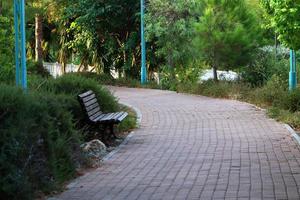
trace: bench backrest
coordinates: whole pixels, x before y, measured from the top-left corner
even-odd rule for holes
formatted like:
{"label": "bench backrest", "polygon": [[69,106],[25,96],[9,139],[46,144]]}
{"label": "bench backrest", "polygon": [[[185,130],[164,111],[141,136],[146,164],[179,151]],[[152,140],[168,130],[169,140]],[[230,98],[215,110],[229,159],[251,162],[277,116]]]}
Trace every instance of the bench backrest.
{"label": "bench backrest", "polygon": [[82,94],[78,95],[78,98],[81,104],[84,108],[86,112],[88,118],[93,121],[95,119],[100,115],[102,114],[102,112],[99,105],[97,100],[96,97],[95,93],[92,91],[90,90]]}

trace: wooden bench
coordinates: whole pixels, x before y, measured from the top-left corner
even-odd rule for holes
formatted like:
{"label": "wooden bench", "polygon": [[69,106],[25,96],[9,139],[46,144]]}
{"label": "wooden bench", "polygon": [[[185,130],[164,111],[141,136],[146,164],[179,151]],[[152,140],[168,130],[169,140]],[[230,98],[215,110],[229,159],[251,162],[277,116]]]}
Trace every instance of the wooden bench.
{"label": "wooden bench", "polygon": [[113,129],[114,125],[119,123],[127,117],[128,113],[126,112],[105,113],[102,112],[95,94],[93,91],[90,90],[86,92],[77,96],[80,103],[86,114],[87,122],[94,127],[98,129],[101,129],[100,125],[104,127],[104,131],[105,133],[108,127],[110,131],[110,133],[113,137],[117,138],[115,134]]}

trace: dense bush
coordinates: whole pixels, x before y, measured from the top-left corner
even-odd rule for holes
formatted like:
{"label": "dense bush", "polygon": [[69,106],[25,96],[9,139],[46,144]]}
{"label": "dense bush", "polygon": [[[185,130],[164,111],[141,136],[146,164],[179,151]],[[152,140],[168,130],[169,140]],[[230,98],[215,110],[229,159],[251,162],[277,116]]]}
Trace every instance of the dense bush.
{"label": "dense bush", "polygon": [[36,62],[32,60],[27,60],[27,70],[29,74],[33,74],[38,75],[44,77],[50,77],[50,75],[49,71],[45,68],[44,67],[42,63]]}
{"label": "dense bush", "polygon": [[[77,166],[81,165],[84,161],[79,150],[79,146],[83,139],[81,129],[86,124],[84,120],[84,114],[77,99],[77,95],[88,90],[93,90],[100,101],[100,105],[103,111],[112,112],[120,109],[116,99],[108,90],[102,87],[97,81],[74,74],[69,74],[56,79],[50,77],[47,79],[34,75],[29,75],[29,89],[26,94],[22,90],[12,86],[0,85],[0,150],[0,192],[1,198],[8,199],[32,199],[35,191],[41,190],[45,192],[49,191],[75,175],[75,170]],[[120,129],[126,129],[131,121],[127,122]]]}
{"label": "dense bush", "polygon": [[0,62],[0,82],[14,82],[15,77],[14,72],[14,48],[12,48],[14,43],[13,30],[11,27],[12,21],[9,17],[4,17],[0,15],[0,22],[1,26],[0,33],[0,53],[1,57]]}
{"label": "dense bush", "polygon": [[270,107],[268,110],[268,114],[269,116],[278,120],[282,122],[286,123],[290,125],[298,130],[300,129],[300,112],[293,112],[283,109],[282,109],[278,107]]}
{"label": "dense bush", "polygon": [[275,60],[275,54],[270,52],[260,50],[256,54],[255,58],[249,66],[243,68],[242,71],[241,76],[243,81],[252,85],[253,86],[262,86],[268,82],[272,77],[274,75],[276,75],[279,79],[283,80],[285,85],[287,85],[289,66],[288,64],[288,60],[282,57]]}
{"label": "dense bush", "polygon": [[280,97],[280,101],[277,106],[283,109],[288,110],[291,112],[295,112],[300,111],[300,89],[298,88],[290,92],[286,93],[287,94]]}
{"label": "dense bush", "polygon": [[251,90],[244,98],[253,103],[264,106],[268,106],[277,105],[281,104],[281,100],[287,93],[286,88],[287,88],[283,82],[278,76],[274,75],[264,86],[254,89]]}
{"label": "dense bush", "polygon": [[101,83],[101,84],[108,85],[115,85],[116,80],[109,74],[107,74],[101,73],[101,74],[90,72],[82,72],[78,73],[73,73],[79,76],[86,77],[84,78],[89,78]]}
{"label": "dense bush", "polygon": [[72,120],[72,116],[64,107],[65,96],[50,95],[33,93],[24,94],[20,89],[13,87],[4,85],[0,85],[0,131],[1,135],[0,140],[0,146],[1,150],[0,155],[0,194],[2,199],[32,199],[33,192],[37,190],[46,190],[52,188],[73,176],[75,172],[75,163],[78,161],[75,155],[78,155],[77,148],[79,146],[81,138],[80,133],[75,130]]}
{"label": "dense bush", "polygon": [[74,73],[74,75],[75,75],[87,78],[92,79],[98,83],[98,84],[105,85],[120,86],[138,88],[144,88],[161,89],[160,85],[159,85],[154,81],[148,81],[147,84],[143,85],[141,84],[140,80],[129,78],[130,77],[124,78],[120,78],[116,79],[114,78],[110,75],[104,74],[100,74],[89,72],[85,72],[83,73]]}
{"label": "dense bush", "polygon": [[78,101],[77,100],[77,96],[82,93],[86,91],[91,90],[95,92],[101,108],[105,112],[114,112],[120,110],[118,105],[117,100],[107,89],[103,87],[96,81],[90,78],[86,78],[77,74],[67,74],[63,76],[56,79],[51,78],[47,79],[40,78],[39,76],[30,76],[29,86],[32,90],[43,93],[64,94],[66,97],[63,103],[64,103],[66,109],[70,111],[73,115],[75,123],[78,125],[77,128],[81,128],[85,122],[85,115]]}
{"label": "dense bush", "polygon": [[88,90],[90,90],[94,91],[96,95],[102,110],[105,112],[109,112],[118,111],[119,109],[118,104],[116,99],[111,93],[109,90],[101,86],[99,83],[92,79],[88,79],[77,75],[75,74],[68,74],[63,76],[56,79],[52,79],[48,84],[43,87],[42,88],[48,91],[51,91],[57,94],[67,94],[77,99],[77,95],[82,93]]}
{"label": "dense bush", "polygon": [[243,98],[240,96],[249,91],[249,86],[245,84],[241,84],[236,82],[232,82],[222,81],[214,82],[213,80],[209,80],[199,84],[197,87],[196,93],[199,94],[207,96],[209,96],[221,98],[231,98],[238,99]]}

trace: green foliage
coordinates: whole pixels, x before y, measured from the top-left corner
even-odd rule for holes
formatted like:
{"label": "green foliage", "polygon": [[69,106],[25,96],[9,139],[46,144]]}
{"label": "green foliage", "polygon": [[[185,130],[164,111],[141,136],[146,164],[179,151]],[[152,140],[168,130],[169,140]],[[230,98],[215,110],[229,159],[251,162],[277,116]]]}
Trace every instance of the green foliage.
{"label": "green foliage", "polygon": [[122,110],[127,112],[128,114],[128,115],[122,122],[118,127],[118,132],[125,132],[125,131],[127,132],[135,128],[136,128],[137,124],[137,117],[135,112],[131,109],[125,106],[122,106]]}
{"label": "green foliage", "polygon": [[91,72],[81,72],[79,73],[75,73],[79,76],[81,76],[87,78],[92,79],[103,85],[115,85],[116,80],[109,74],[101,73],[100,74]]}
{"label": "green foliage", "polygon": [[160,87],[156,82],[152,81],[148,81],[147,84],[143,85],[139,82],[141,81],[136,79],[130,78],[121,78],[115,79],[110,75],[102,73],[100,74],[88,72],[81,73],[80,71],[80,73],[76,73],[76,75],[91,79],[94,79],[92,80],[97,81],[98,84],[104,85],[121,86],[125,87],[142,88],[147,88],[160,89]]}
{"label": "green foliage", "polygon": [[199,51],[202,60],[207,63],[210,67],[228,70],[231,69],[235,69],[246,65],[251,61],[252,55],[255,50],[259,45],[260,35],[260,29],[256,18],[252,10],[244,0],[206,0],[204,2],[205,6],[204,13],[199,22],[195,23],[195,25],[197,36],[194,43]]}
{"label": "green foliage", "polygon": [[271,107],[267,110],[267,114],[271,117],[275,119],[284,123],[286,123],[290,125],[298,130],[299,130],[300,126],[300,112],[291,112],[287,110],[282,109],[278,107]]}
{"label": "green foliage", "polygon": [[281,101],[277,103],[278,105],[276,106],[283,108],[281,109],[289,110],[291,112],[295,112],[300,111],[300,89],[298,88],[294,90],[283,96],[277,98],[281,99],[279,100]]}
{"label": "green foliage", "polygon": [[249,65],[242,68],[241,71],[241,77],[243,81],[252,85],[253,86],[261,86],[268,82],[271,78],[274,75],[278,76],[279,79],[282,80],[282,84],[287,87],[288,87],[288,82],[289,62],[288,60],[283,58],[275,60],[275,58],[273,54],[260,50],[256,53],[254,60],[249,64]]}
{"label": "green foliage", "polygon": [[41,63],[30,60],[27,60],[27,70],[29,74],[34,74],[39,75],[43,77],[49,77],[50,75],[50,74],[47,69],[45,69],[43,65]]}
{"label": "green foliage", "polygon": [[56,79],[48,78],[50,79],[43,79],[37,76],[30,76],[29,87],[33,90],[37,92],[48,93],[59,95],[65,95],[64,104],[66,110],[70,112],[73,116],[73,121],[76,125],[76,129],[82,130],[86,125],[86,117],[77,99],[78,95],[89,90],[94,91],[101,107],[102,111],[107,112],[114,112],[120,110],[116,99],[107,89],[102,87],[98,82],[90,78],[86,78],[77,74],[67,74],[63,76]]}
{"label": "green foliage", "polygon": [[262,3],[268,15],[267,16],[270,22],[270,26],[273,27],[278,34],[278,38],[282,44],[289,48],[296,50],[300,49],[300,0],[262,0]]}
{"label": "green foliage", "polygon": [[64,109],[65,103],[65,96],[60,96],[45,94],[32,93],[24,94],[22,90],[10,86],[2,85],[0,87],[1,92],[0,97],[1,102],[0,107],[0,134],[1,132],[0,143],[1,148],[0,155],[0,178],[0,193],[2,198],[7,199],[32,199],[35,190],[46,190],[53,187],[74,176],[75,172],[75,164],[74,155],[79,152],[74,151],[79,144],[81,136],[74,128],[71,114]]}
{"label": "green foliage", "polygon": [[194,67],[178,68],[180,67],[175,68],[174,73],[175,73],[175,77],[174,79],[172,74],[167,66],[166,66],[161,70],[160,77],[160,85],[162,89],[166,89],[175,91],[178,90],[182,90],[179,88],[183,87],[187,89],[189,88],[192,89],[194,85],[197,85],[198,83],[199,78],[200,74],[200,68],[198,67]]}
{"label": "green foliage", "polygon": [[[173,75],[168,66],[165,66],[161,68],[160,77],[161,77],[160,80],[160,84],[163,89],[171,90],[175,91],[176,89],[176,76]],[[174,71],[173,73],[175,73]]]}
{"label": "green foliage", "polygon": [[178,0],[174,1],[168,0],[152,0],[147,6],[146,24],[147,38],[148,41],[154,41],[154,45],[149,47],[154,51],[157,58],[162,60],[161,66],[166,66],[170,68],[171,77],[168,78],[174,79],[175,74],[174,70],[178,67],[186,67],[194,60],[196,53],[194,48],[190,44],[194,35],[193,21],[202,14],[200,12],[201,3],[198,1],[188,1]]}
{"label": "green foliage", "polygon": [[282,80],[276,75],[274,75],[264,86],[256,89],[252,89],[247,96],[247,100],[253,103],[257,104],[261,106],[269,106],[276,105],[280,102],[280,98],[284,97],[287,91],[285,85],[284,85]]}
{"label": "green foliage", "polygon": [[215,97],[220,98],[226,98],[241,99],[242,97],[241,95],[245,93],[249,90],[249,87],[247,85],[239,84],[239,83],[223,81],[215,82],[213,80],[209,80],[199,84],[197,87],[196,91],[195,89],[196,94],[200,94],[202,95]]}
{"label": "green foliage", "polygon": [[138,58],[139,45],[138,30],[139,25],[137,13],[139,9],[139,2],[131,0],[123,1],[117,0],[102,1],[84,0],[77,0],[69,4],[64,11],[64,19],[70,19],[69,23],[66,24],[66,31],[70,38],[65,43],[68,49],[80,57],[81,64],[84,66],[91,64],[98,68],[98,72],[103,71],[107,74],[111,68],[115,68],[119,70],[124,69],[124,70],[128,76],[138,76],[139,68],[135,68],[136,62]]}
{"label": "green foliage", "polygon": [[77,95],[82,93],[88,90],[91,90],[95,92],[97,98],[100,102],[99,103],[104,112],[111,112],[119,110],[116,98],[110,93],[110,91],[103,87],[97,82],[91,79],[89,79],[79,76],[75,74],[67,74],[63,76],[56,79],[51,79],[53,80],[49,82],[49,91],[51,91],[57,94],[67,94],[71,96],[75,99],[77,100]]}
{"label": "green foliage", "polygon": [[13,49],[14,44],[14,40],[12,26],[13,22],[11,18],[0,16],[0,22],[1,26],[0,33],[0,82],[14,82],[15,77],[14,74],[14,47]]}
{"label": "green foliage", "polygon": [[[29,90],[26,95],[21,89],[5,85],[0,85],[0,161],[0,193],[2,198],[7,199],[33,199],[36,191],[48,192],[52,190],[60,187],[62,183],[75,176],[75,170],[77,166],[86,163],[80,152],[79,146],[83,139],[81,130],[86,124],[85,115],[77,99],[77,95],[90,89],[94,91],[98,99],[103,111],[110,112],[121,110],[115,97],[106,89],[100,86],[98,81],[75,74],[69,74],[56,79],[50,78],[46,79],[36,75],[29,75]],[[117,128],[121,131],[127,131],[135,127],[135,115],[130,112],[130,116]]]}

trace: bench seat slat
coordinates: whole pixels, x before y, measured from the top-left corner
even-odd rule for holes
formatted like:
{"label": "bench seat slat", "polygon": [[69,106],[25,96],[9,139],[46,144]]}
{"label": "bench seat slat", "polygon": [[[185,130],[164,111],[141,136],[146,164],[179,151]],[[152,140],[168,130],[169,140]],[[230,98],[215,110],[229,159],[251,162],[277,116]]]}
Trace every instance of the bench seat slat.
{"label": "bench seat slat", "polygon": [[97,122],[106,122],[111,121],[111,117],[110,116],[114,113],[105,113],[107,114],[102,114],[92,120],[92,121]]}
{"label": "bench seat slat", "polygon": [[94,99],[96,99],[96,98],[95,94],[92,94],[86,97],[82,98],[82,101],[85,103],[90,101]]}
{"label": "bench seat slat", "polygon": [[89,106],[87,106],[85,107],[87,112],[88,112],[98,107],[100,108],[99,104],[96,102],[95,103]]}
{"label": "bench seat slat", "polygon": [[117,113],[107,113],[105,117],[104,115],[103,119],[102,117],[101,120],[108,121],[112,121],[113,120],[113,116]]}
{"label": "bench seat slat", "polygon": [[87,112],[89,117],[90,117],[96,114],[96,113],[100,113],[101,115],[100,111],[100,107],[97,107],[92,110],[88,112]]}
{"label": "bench seat slat", "polygon": [[104,114],[102,111],[99,111],[94,114],[90,116],[89,117],[90,120],[93,121],[97,118],[98,118]]}
{"label": "bench seat slat", "polygon": [[93,91],[90,90],[86,92],[77,96],[81,97],[79,98],[83,98],[92,94],[93,94]]}
{"label": "bench seat slat", "polygon": [[113,116],[113,120],[116,120],[114,121],[119,120],[117,119],[123,115],[123,112],[117,112],[119,113],[115,113],[117,114]]}
{"label": "bench seat slat", "polygon": [[120,122],[128,116],[128,113],[126,112],[121,112],[122,114],[117,117],[119,118],[115,119],[118,123]]}
{"label": "bench seat slat", "polygon": [[97,102],[97,99],[94,99],[85,103],[83,101],[83,105],[86,107],[87,107]]}

